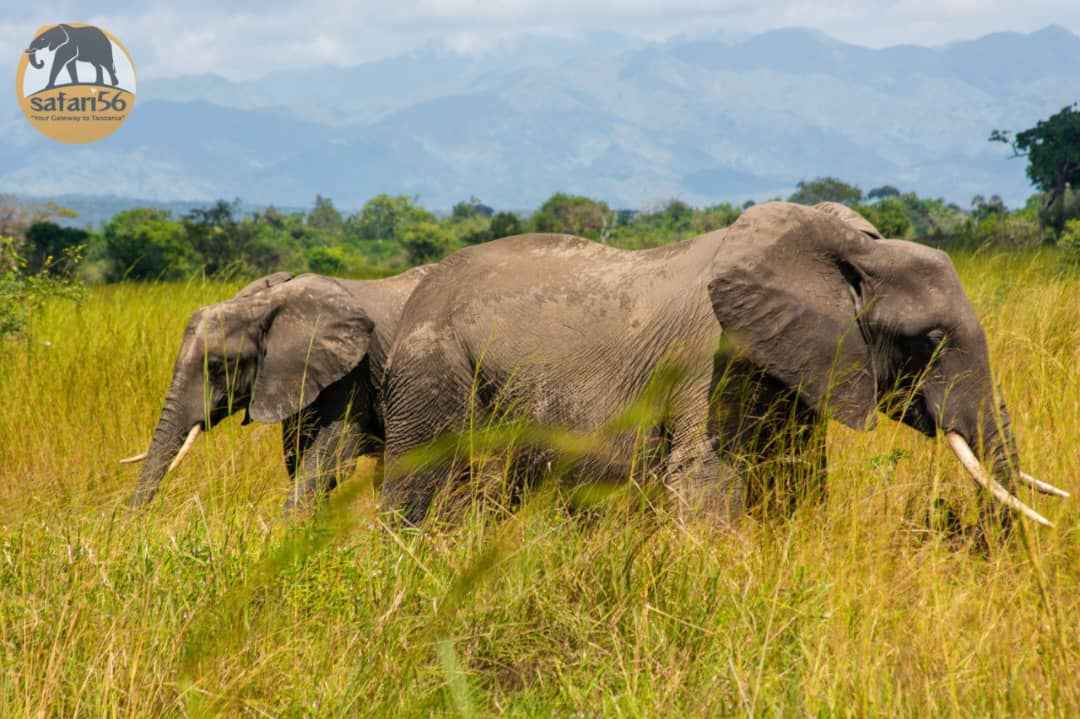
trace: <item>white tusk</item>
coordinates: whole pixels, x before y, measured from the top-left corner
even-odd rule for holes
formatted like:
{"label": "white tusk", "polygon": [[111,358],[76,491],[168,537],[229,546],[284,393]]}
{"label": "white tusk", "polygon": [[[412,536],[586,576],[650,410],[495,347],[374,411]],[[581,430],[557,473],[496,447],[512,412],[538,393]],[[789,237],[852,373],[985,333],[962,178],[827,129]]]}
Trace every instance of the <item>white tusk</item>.
{"label": "white tusk", "polygon": [[1056,487],[1048,483],[1039,480],[1025,473],[1021,472],[1019,476],[1021,480],[1041,493],[1066,498],[1071,496],[1069,492]]}
{"label": "white tusk", "polygon": [[146,459],[148,452],[144,452],[134,456],[129,457],[119,460],[119,464],[128,464],[140,462]]}
{"label": "white tusk", "polygon": [[178,453],[166,471],[166,473],[170,472],[175,469],[190,450],[201,430],[201,424],[197,423],[192,427]]}
{"label": "white tusk", "polygon": [[994,479],[988,475],[971,450],[965,439],[956,432],[947,432],[946,437],[951,448],[970,475],[981,486],[990,491],[993,497],[1001,503],[1038,523],[1048,527],[1054,526],[1051,522],[1011,494]]}

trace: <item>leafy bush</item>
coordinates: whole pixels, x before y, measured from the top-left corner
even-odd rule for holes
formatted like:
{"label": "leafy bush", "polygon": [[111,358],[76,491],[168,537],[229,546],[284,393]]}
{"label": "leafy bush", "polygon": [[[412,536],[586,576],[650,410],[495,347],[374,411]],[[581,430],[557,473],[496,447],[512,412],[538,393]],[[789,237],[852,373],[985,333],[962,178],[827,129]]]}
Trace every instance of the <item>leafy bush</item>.
{"label": "leafy bush", "polygon": [[587,197],[562,193],[556,193],[545,202],[533,216],[531,224],[536,232],[557,232],[581,236],[596,240],[605,240],[614,225],[614,215],[607,204]]}
{"label": "leafy bush", "polygon": [[812,205],[828,201],[852,205],[861,201],[863,196],[862,190],[856,186],[846,183],[835,177],[822,177],[811,180],[798,182],[796,192],[789,197],[789,201],[801,204]]}
{"label": "leafy bush", "polygon": [[452,241],[452,237],[447,229],[434,222],[422,222],[408,227],[404,230],[401,243],[406,252],[408,260],[411,265],[418,265],[439,260],[448,252]]}
{"label": "leafy bush", "polygon": [[90,239],[90,233],[83,229],[64,227],[48,221],[41,221],[30,225],[25,234],[24,252],[27,265],[26,271],[34,274],[47,271],[53,274],[70,274],[75,268],[69,265],[68,260],[86,248]]}
{"label": "leafy bush", "polygon": [[419,223],[435,223],[436,219],[434,215],[416,204],[415,199],[407,196],[392,196],[385,194],[380,194],[366,202],[359,212],[348,219],[345,225],[346,236],[354,241],[401,240],[401,234],[406,227]]}
{"label": "leafy bush", "polygon": [[79,301],[84,297],[85,289],[83,285],[72,278],[65,268],[73,268],[79,264],[81,246],[67,248],[58,261],[46,260],[36,272],[27,273],[28,262],[18,253],[18,241],[12,237],[0,237],[0,338],[21,334],[25,332],[33,315],[50,299],[55,298]]}
{"label": "leafy bush", "polygon": [[992,214],[981,220],[969,220],[958,236],[961,244],[974,247],[991,247],[1010,250],[1032,249],[1042,244],[1044,240],[1044,232],[1035,221],[1025,217],[1014,215]]}
{"label": "leafy bush", "polygon": [[495,214],[491,219],[490,230],[493,239],[521,234],[524,230],[523,224],[518,216],[511,212],[502,211]]}
{"label": "leafy bush", "polygon": [[891,238],[904,238],[912,228],[907,209],[903,202],[893,197],[889,197],[871,205],[857,205],[854,209],[875,226],[884,237]]}
{"label": "leafy bush", "polygon": [[103,235],[105,255],[112,264],[108,276],[111,281],[127,279],[149,279],[174,280],[190,276],[200,266],[200,258],[186,234],[182,225],[172,219],[167,211],[149,208],[139,208],[118,213],[105,225]]}
{"label": "leafy bush", "polygon": [[1065,224],[1061,237],[1058,242],[1058,246],[1062,249],[1063,256],[1067,264],[1073,267],[1080,267],[1080,218],[1068,220]]}

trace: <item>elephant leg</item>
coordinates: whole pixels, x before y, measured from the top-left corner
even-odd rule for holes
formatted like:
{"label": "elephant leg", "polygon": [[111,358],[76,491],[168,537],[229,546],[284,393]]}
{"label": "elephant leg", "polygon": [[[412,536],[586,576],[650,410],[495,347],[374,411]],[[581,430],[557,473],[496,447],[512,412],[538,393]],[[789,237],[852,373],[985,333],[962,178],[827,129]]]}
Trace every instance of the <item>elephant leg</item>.
{"label": "elephant leg", "polygon": [[57,50],[54,56],[49,78],[46,88],[51,88],[55,86],[56,80],[60,72],[65,66],[70,65],[69,72],[73,81],[77,81],[74,66],[73,52],[66,47]]}
{"label": "elephant leg", "polygon": [[372,443],[359,424],[346,419],[336,419],[318,426],[311,434],[307,448],[300,457],[292,459],[292,486],[284,507],[286,514],[309,508],[321,497],[336,487],[339,479],[344,477],[354,468],[357,458],[373,450]]}
{"label": "elephant leg", "polygon": [[685,417],[678,421],[672,434],[671,447],[664,475],[666,487],[676,501],[680,517],[684,520],[702,518],[723,524],[734,524],[745,511],[746,495],[746,483],[738,464],[721,456],[715,439],[706,427],[699,426],[705,411],[693,418],[697,421],[691,424]]}
{"label": "elephant leg", "polygon": [[110,60],[110,64],[105,67],[108,72],[111,80],[111,85],[115,86],[118,85],[118,80],[115,68],[115,64]]}
{"label": "elephant leg", "polygon": [[93,64],[96,72],[96,78],[95,83],[99,85],[104,84],[103,67],[99,64]]}
{"label": "elephant leg", "polygon": [[65,66],[69,75],[72,84],[78,84],[77,63],[75,59],[71,59]]}
{"label": "elephant leg", "polygon": [[775,513],[790,517],[804,501],[821,505],[827,497],[826,425],[817,412],[790,394],[777,396],[766,393],[768,400],[757,403],[751,412],[749,425],[740,436],[736,451],[744,460],[748,483],[748,503],[764,515]]}
{"label": "elephant leg", "polygon": [[[398,512],[408,524],[416,525],[423,521],[439,491],[455,484],[468,472],[467,455],[462,450],[459,434],[466,425],[472,393],[470,380],[448,378],[448,371],[432,371],[421,363],[403,369],[390,383],[387,405],[385,466],[384,481],[381,490],[381,502],[385,510]],[[472,377],[466,369],[458,377]]]}

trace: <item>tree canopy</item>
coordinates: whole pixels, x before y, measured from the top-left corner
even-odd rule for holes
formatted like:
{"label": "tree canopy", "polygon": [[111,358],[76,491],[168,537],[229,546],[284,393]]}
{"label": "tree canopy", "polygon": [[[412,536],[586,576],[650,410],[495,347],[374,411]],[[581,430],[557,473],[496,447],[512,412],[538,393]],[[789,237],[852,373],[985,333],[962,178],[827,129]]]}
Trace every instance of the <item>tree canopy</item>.
{"label": "tree canopy", "polygon": [[1026,157],[1028,161],[1027,175],[1034,185],[1047,194],[1045,205],[1049,207],[1064,196],[1066,188],[1080,183],[1080,103],[1065,107],[1049,118],[1037,122],[1034,127],[1015,133],[1003,130],[994,130],[989,137],[990,142],[1001,142],[1011,146],[1015,157]]}

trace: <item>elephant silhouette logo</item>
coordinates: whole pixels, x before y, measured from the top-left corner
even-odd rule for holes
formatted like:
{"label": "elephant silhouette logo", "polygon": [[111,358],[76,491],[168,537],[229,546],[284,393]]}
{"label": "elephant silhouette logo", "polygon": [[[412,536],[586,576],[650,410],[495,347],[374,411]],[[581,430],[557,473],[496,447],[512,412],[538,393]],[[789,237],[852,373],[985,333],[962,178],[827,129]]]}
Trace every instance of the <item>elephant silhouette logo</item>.
{"label": "elephant silhouette logo", "polygon": [[115,132],[126,119],[134,106],[136,87],[135,67],[129,52],[115,36],[100,27],[75,23],[64,23],[40,27],[23,52],[18,65],[16,85],[19,103],[31,124],[48,137],[62,142],[83,143],[99,140]]}

